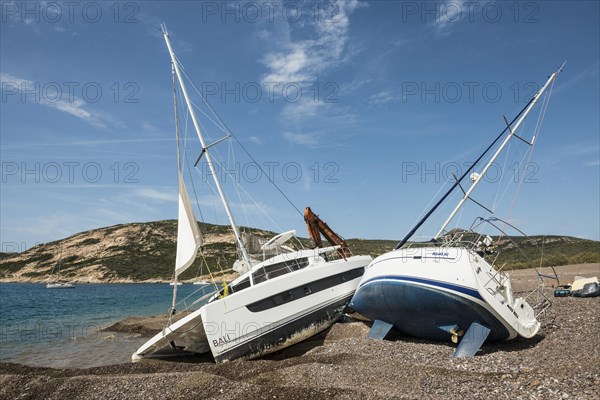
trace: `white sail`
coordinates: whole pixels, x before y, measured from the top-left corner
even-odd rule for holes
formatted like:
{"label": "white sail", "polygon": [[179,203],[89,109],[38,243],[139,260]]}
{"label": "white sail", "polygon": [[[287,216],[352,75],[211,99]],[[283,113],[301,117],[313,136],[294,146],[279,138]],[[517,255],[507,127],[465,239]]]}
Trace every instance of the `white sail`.
{"label": "white sail", "polygon": [[178,222],[177,249],[175,271],[175,275],[178,276],[182,273],[192,264],[196,257],[197,252],[202,243],[202,237],[194,214],[190,202],[181,172],[179,172],[179,201]]}

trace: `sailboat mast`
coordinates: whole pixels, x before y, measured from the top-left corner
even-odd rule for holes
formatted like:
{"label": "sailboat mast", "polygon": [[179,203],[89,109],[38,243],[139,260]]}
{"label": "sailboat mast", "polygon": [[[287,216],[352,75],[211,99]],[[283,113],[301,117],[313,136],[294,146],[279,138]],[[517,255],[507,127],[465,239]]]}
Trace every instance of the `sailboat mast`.
{"label": "sailboat mast", "polygon": [[247,262],[249,267],[252,265],[249,256],[241,239],[241,236],[230,209],[229,205],[225,196],[220,182],[217,176],[211,155],[207,148],[204,138],[200,129],[199,124],[190,99],[186,87],[182,78],[178,63],[171,45],[170,39],[164,23],[161,27],[171,57],[172,63],[188,108],[194,126],[202,147],[205,152],[205,156],[216,187],[235,235],[236,240],[242,254],[242,258]]}
{"label": "sailboat mast", "polygon": [[468,190],[461,199],[453,211],[436,234],[433,239],[434,240],[438,239],[459,210],[460,210],[473,191],[487,172],[490,167],[495,161],[499,155],[503,150],[510,140],[515,134],[534,106],[550,84],[562,70],[562,65],[561,68],[550,76],[542,88],[537,92],[527,108],[513,127],[509,127],[509,133],[505,139],[496,151],[490,160]]}

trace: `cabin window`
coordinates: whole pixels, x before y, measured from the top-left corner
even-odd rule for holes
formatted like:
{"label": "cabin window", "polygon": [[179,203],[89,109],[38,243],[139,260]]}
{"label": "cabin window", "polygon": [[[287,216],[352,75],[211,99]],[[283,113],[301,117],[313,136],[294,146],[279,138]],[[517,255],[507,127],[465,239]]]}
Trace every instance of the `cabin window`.
{"label": "cabin window", "polygon": [[284,275],[290,272],[298,270],[306,267],[309,263],[308,258],[299,258],[301,259],[296,259],[273,264],[265,266],[257,270],[253,275],[254,283],[259,283],[280,276]]}
{"label": "cabin window", "polygon": [[240,291],[249,287],[250,287],[249,277],[244,279],[235,285],[231,285],[229,289],[231,293],[239,292]]}

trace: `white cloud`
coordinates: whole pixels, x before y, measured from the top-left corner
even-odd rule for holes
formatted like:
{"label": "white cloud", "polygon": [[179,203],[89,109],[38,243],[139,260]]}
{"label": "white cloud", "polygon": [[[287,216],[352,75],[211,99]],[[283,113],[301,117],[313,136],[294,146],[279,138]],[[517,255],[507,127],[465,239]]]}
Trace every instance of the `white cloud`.
{"label": "white cloud", "polygon": [[314,133],[308,134],[288,132],[284,132],[282,136],[288,141],[294,144],[304,145],[311,146],[318,144],[318,135]]}
{"label": "white cloud", "polygon": [[[86,109],[86,102],[82,99],[74,96],[70,99],[63,99],[61,94],[53,93],[51,89],[42,93],[38,83],[25,79],[16,77],[9,74],[0,73],[0,78],[1,86],[3,91],[20,92],[24,90],[35,93],[38,97],[36,100],[37,103],[74,116],[97,127],[105,128],[108,124],[117,126],[121,124],[109,116],[97,111]],[[31,97],[25,97],[26,100]]]}
{"label": "white cloud", "polygon": [[249,136],[247,139],[248,141],[258,145],[262,145],[263,143],[262,139],[260,137],[254,136]]}
{"label": "white cloud", "polygon": [[143,121],[142,124],[142,129],[145,131],[151,132],[153,133],[160,132],[160,131],[156,126],[151,123],[147,121]]}
{"label": "white cloud", "polygon": [[272,82],[302,82],[314,79],[315,67],[313,58],[307,54],[310,50],[304,42],[303,44],[289,44],[290,49],[286,52],[280,53],[271,53],[266,55],[263,61],[270,69],[270,73],[263,78],[263,81],[267,83]]}
{"label": "white cloud", "polygon": [[147,188],[141,188],[136,190],[136,194],[137,196],[161,202],[177,202],[177,191],[172,191],[168,192],[146,187]]}
{"label": "white cloud", "polygon": [[459,0],[448,0],[442,3],[436,3],[437,9],[437,17],[433,25],[437,33],[441,35],[445,35],[449,34],[452,27],[463,19],[465,15],[469,13],[469,5],[467,1]]}
{"label": "white cloud", "polygon": [[395,100],[396,100],[396,96],[394,96],[391,92],[387,91],[383,91],[376,94],[370,96],[368,100],[368,103],[374,105],[379,105],[391,102]]}
{"label": "white cloud", "polygon": [[318,114],[318,109],[323,106],[327,106],[327,104],[318,102],[313,99],[309,98],[301,98],[299,102],[293,103],[289,103],[284,106],[282,112],[284,119],[297,121],[300,120],[305,120],[309,118],[314,117]]}
{"label": "white cloud", "polygon": [[[263,57],[262,62],[270,71],[263,77],[262,82],[304,82],[316,79],[319,74],[343,62],[343,51],[349,35],[349,17],[359,4],[357,0],[335,2],[337,11],[332,18],[315,18],[314,25],[316,39],[310,39],[293,42],[289,38],[289,33],[280,37],[284,38],[280,46],[282,50],[268,53]],[[261,33],[262,38],[268,36]]]}

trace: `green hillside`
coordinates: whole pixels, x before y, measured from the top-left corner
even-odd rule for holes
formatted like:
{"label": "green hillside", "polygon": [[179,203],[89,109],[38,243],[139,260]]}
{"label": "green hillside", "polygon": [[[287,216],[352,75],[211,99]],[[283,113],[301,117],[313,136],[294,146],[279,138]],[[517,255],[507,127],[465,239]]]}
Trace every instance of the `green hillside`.
{"label": "green hillside", "polygon": [[[62,277],[89,282],[168,280],[172,278],[176,249],[176,220],[165,220],[153,222],[117,225],[79,233],[64,239],[39,245],[21,253],[3,253],[0,257],[0,279],[7,281],[45,281],[60,261]],[[564,236],[534,236],[526,239],[521,237],[504,240],[499,247],[498,263],[507,264],[505,268],[525,268],[539,266],[542,253],[544,266],[596,262],[600,262],[600,242]],[[230,227],[199,223],[205,242],[201,254],[194,263],[180,278],[184,281],[207,273],[207,264],[215,276],[232,272],[231,267],[236,259],[236,248]],[[354,254],[367,254],[375,257],[394,248],[397,242],[393,240],[348,239],[348,244]],[[241,231],[265,238],[271,238],[275,233],[251,228],[241,227]],[[310,240],[299,238],[303,245],[310,248]]]}

